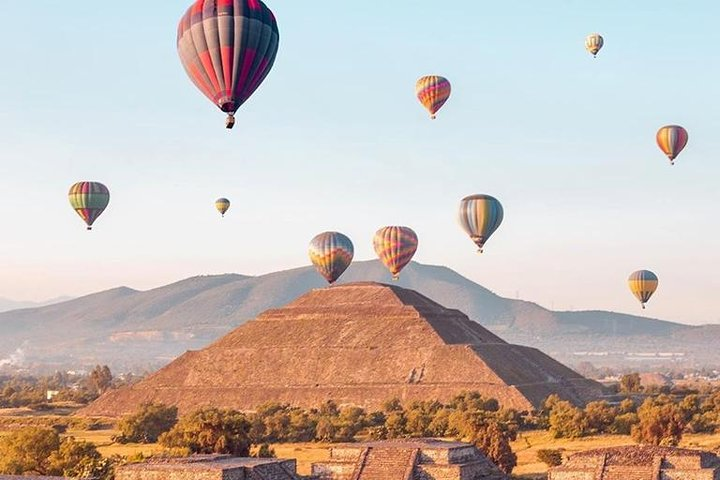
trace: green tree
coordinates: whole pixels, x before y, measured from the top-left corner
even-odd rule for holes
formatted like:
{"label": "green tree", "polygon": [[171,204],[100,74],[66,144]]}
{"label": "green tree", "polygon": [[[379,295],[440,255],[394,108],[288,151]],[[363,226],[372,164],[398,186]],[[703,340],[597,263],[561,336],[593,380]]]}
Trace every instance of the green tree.
{"label": "green tree", "polygon": [[107,365],[102,366],[97,365],[90,374],[88,378],[90,384],[99,396],[111,387],[113,377],[111,371]]}
{"label": "green tree", "polygon": [[624,413],[615,417],[612,424],[609,429],[609,433],[621,435],[630,435],[632,430],[633,426],[638,424],[639,421],[637,413]]}
{"label": "green tree", "polygon": [[169,406],[159,403],[145,403],[141,405],[140,410],[136,413],[122,418],[118,424],[118,429],[121,433],[112,439],[120,443],[155,443],[162,433],[169,431],[178,421],[178,412],[177,407]]}
{"label": "green tree", "polygon": [[50,459],[53,453],[59,450],[60,440],[58,433],[51,428],[28,427],[12,433],[0,439],[0,473],[15,475],[31,474],[38,475],[48,475],[52,474]]}
{"label": "green tree", "polygon": [[585,421],[585,416],[584,412],[567,401],[559,401],[552,406],[549,417],[549,429],[554,438],[578,438],[584,436],[586,432]]}
{"label": "green tree", "polygon": [[638,393],[642,391],[641,379],[639,373],[634,373],[630,374],[622,375],[620,382],[620,391],[624,393]]}
{"label": "green tree", "polygon": [[275,450],[271,448],[269,444],[264,443],[259,446],[257,451],[254,456],[258,458],[276,458]]}
{"label": "green tree", "polygon": [[538,460],[544,463],[549,467],[558,466],[562,464],[562,452],[557,449],[541,449],[537,451],[536,456]]}
{"label": "green tree", "polygon": [[491,421],[477,428],[473,441],[477,448],[483,452],[500,470],[509,475],[517,464],[517,456],[512,450],[510,444],[512,436],[501,424],[495,421]]}
{"label": "green tree", "polygon": [[94,444],[83,441],[76,441],[74,438],[70,437],[61,441],[59,449],[51,454],[49,458],[49,474],[74,478],[101,480],[111,478],[113,474],[113,463],[108,459],[104,459],[98,451]]}
{"label": "green tree", "polygon": [[638,409],[638,424],[634,425],[631,432],[633,439],[640,443],[675,446],[679,444],[686,424],[685,416],[681,408],[677,405],[660,397],[655,399],[647,399]]}
{"label": "green tree", "polygon": [[595,401],[587,404],[584,410],[586,432],[589,434],[600,434],[609,432],[610,429],[617,415],[617,409],[611,407],[609,403],[605,401]]}
{"label": "green tree", "polygon": [[250,435],[251,424],[242,413],[232,410],[224,410],[213,408],[207,408],[183,417],[170,431],[161,435],[159,439],[160,444],[168,448],[187,448],[191,453],[202,454],[210,454],[214,453],[227,454],[244,457],[248,456],[251,444]]}

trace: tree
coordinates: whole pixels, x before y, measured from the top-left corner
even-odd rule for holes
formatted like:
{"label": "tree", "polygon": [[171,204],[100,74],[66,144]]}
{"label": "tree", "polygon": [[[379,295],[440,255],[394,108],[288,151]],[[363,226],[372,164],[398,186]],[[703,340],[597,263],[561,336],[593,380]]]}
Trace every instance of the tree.
{"label": "tree", "polygon": [[620,382],[620,391],[624,393],[638,393],[642,391],[641,378],[639,373],[634,373],[630,374],[622,375]]}
{"label": "tree", "polygon": [[208,408],[183,417],[170,431],[161,435],[159,439],[160,444],[169,448],[187,448],[191,453],[200,454],[209,454],[216,453],[247,457],[251,446],[250,433],[251,424],[243,414],[237,411]]}
{"label": "tree", "polygon": [[90,478],[97,480],[111,478],[113,473],[113,463],[108,459],[104,459],[98,451],[94,444],[83,441],[76,441],[74,438],[70,437],[61,441],[59,449],[51,454],[49,458],[49,474],[81,479]]}
{"label": "tree", "polygon": [[585,425],[588,434],[599,434],[608,432],[617,415],[617,409],[611,407],[609,403],[605,401],[595,401],[587,404],[584,411],[585,417]]}
{"label": "tree", "polygon": [[271,448],[269,444],[263,443],[258,449],[254,456],[258,458],[276,458],[275,450]]}
{"label": "tree", "polygon": [[536,456],[538,460],[544,463],[549,467],[558,466],[562,464],[562,451],[555,449],[541,449],[537,451]]}
{"label": "tree", "polygon": [[633,439],[640,443],[675,446],[680,442],[686,423],[684,414],[681,408],[676,404],[659,399],[647,399],[638,409],[637,415],[640,422],[632,428],[632,435]]}
{"label": "tree", "polygon": [[75,478],[93,478],[99,480],[103,480],[112,476],[113,464],[107,459],[103,459],[93,444],[82,441],[77,441],[71,437],[60,440],[59,436],[55,430],[35,427],[28,427],[11,434],[0,440],[0,473],[16,475],[25,475],[32,474],[36,475],[65,476]]}
{"label": "tree", "polygon": [[60,439],[58,434],[54,429],[35,427],[30,427],[14,432],[0,440],[0,473],[15,475],[31,474],[40,475],[51,475],[50,456],[60,448]]}
{"label": "tree", "polygon": [[101,366],[97,365],[90,374],[89,379],[90,384],[94,388],[98,395],[102,394],[110,388],[113,379],[111,371],[107,365]]}
{"label": "tree", "polygon": [[170,430],[178,421],[178,412],[177,407],[169,406],[159,403],[146,403],[141,405],[140,409],[137,413],[122,418],[118,424],[119,435],[112,439],[120,443],[155,443],[161,434]]}
{"label": "tree", "polygon": [[474,437],[473,442],[500,470],[509,475],[517,464],[517,456],[512,450],[510,445],[511,435],[501,424],[495,421],[491,421],[483,425],[479,426]]}
{"label": "tree", "polygon": [[585,420],[585,416],[584,412],[567,401],[560,401],[555,403],[552,407],[549,417],[549,429],[554,438],[578,438],[584,436],[586,432]]}

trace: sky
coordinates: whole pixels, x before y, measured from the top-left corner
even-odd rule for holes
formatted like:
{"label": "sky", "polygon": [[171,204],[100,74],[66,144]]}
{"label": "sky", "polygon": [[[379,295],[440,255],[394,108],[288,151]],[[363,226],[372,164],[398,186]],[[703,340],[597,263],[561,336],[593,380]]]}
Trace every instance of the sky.
{"label": "sky", "polygon": [[[417,262],[447,266],[501,295],[534,301],[557,310],[601,309],[641,314],[640,306],[627,289],[626,278],[634,269],[651,268],[661,279],[646,315],[688,323],[720,323],[718,223],[720,163],[719,29],[720,3],[713,1],[557,1],[405,0],[357,2],[267,0],[278,20],[281,38],[276,64],[263,85],[238,113],[235,130],[224,129],[224,115],[196,90],[181,67],[175,47],[176,23],[189,5],[188,0],[110,2],[37,0],[33,2],[0,2],[0,42],[5,45],[0,86],[0,170],[2,234],[0,242],[0,297],[37,301],[63,295],[76,296],[122,285],[145,290],[195,275],[225,273],[260,274],[307,265],[307,243],[317,232],[339,230],[354,240],[357,260],[373,259],[372,236],[383,225],[410,225],[420,237]],[[455,220],[460,199],[474,193],[490,193],[504,204],[505,220],[480,257]],[[111,189],[111,203],[90,233],[67,203],[68,186],[79,180],[100,180]],[[435,121],[430,121],[414,96],[414,81],[424,74],[442,74],[452,81],[454,93]],[[673,168],[655,144],[656,129],[674,122],[688,129],[690,142]],[[594,31],[603,34],[606,45],[595,60],[584,49],[584,37]],[[214,211],[214,200],[222,195],[234,202],[225,220]]]}

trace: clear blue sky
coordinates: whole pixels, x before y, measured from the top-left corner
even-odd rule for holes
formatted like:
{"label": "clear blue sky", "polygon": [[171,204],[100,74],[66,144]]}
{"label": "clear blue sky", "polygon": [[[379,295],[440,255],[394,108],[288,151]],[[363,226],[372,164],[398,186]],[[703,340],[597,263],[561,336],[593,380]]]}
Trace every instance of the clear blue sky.
{"label": "clear blue sky", "polygon": [[[393,0],[368,2],[269,0],[281,32],[280,52],[270,77],[239,114],[235,131],[224,130],[224,117],[186,79],[175,50],[176,24],[190,0],[99,2],[38,0],[0,3],[3,72],[0,76],[0,136],[3,234],[0,243],[0,296],[25,300],[86,293],[120,285],[146,289],[196,274],[232,272],[258,274],[307,264],[307,242],[317,233],[331,228],[349,234],[356,246],[356,260],[373,258],[371,236],[380,225],[411,225],[422,239],[417,261],[448,266],[500,294],[532,300],[557,309],[606,309],[640,313],[624,282],[630,271],[647,267],[660,275],[661,286],[647,314],[689,323],[720,322],[718,222],[720,163],[720,64],[718,60],[720,4],[714,1],[470,1]],[[454,220],[460,198],[470,193],[492,193],[506,206],[505,222],[480,257]],[[69,184],[85,179],[102,181],[112,189],[111,205],[89,234],[65,200]],[[414,98],[414,80],[426,73],[445,74],[454,85],[453,95],[435,123],[429,120]],[[655,130],[670,122],[686,126],[691,142],[672,169],[654,143]],[[584,51],[584,36],[597,30],[607,41],[597,60]],[[229,216],[221,222],[212,206],[219,195],[234,201]]]}

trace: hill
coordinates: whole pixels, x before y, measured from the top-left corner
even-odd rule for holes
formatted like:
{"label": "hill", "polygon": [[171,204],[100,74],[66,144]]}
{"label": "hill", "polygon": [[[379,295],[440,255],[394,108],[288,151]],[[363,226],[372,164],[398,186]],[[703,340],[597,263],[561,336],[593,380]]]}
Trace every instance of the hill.
{"label": "hill", "polygon": [[[283,305],[314,288],[326,286],[324,281],[311,266],[259,276],[225,275],[195,277],[148,291],[139,291],[123,287],[44,307],[0,313],[0,359],[25,344],[26,357],[31,364],[52,368],[62,365],[73,366],[106,363],[118,369],[160,366],[187,350],[201,348],[267,309]],[[603,360],[614,359],[623,364],[627,352],[674,352],[686,354],[689,360],[703,362],[707,349],[697,347],[718,341],[718,330],[708,327],[712,336],[692,335],[697,328],[666,321],[609,312],[553,312],[530,302],[503,298],[447,268],[413,263],[407,267],[397,285],[415,290],[441,304],[464,312],[472,319],[511,342],[538,347],[565,362],[582,361],[587,352],[608,353],[592,358]],[[342,278],[342,283],[362,281],[388,282],[390,276],[378,261],[355,262]]]}

